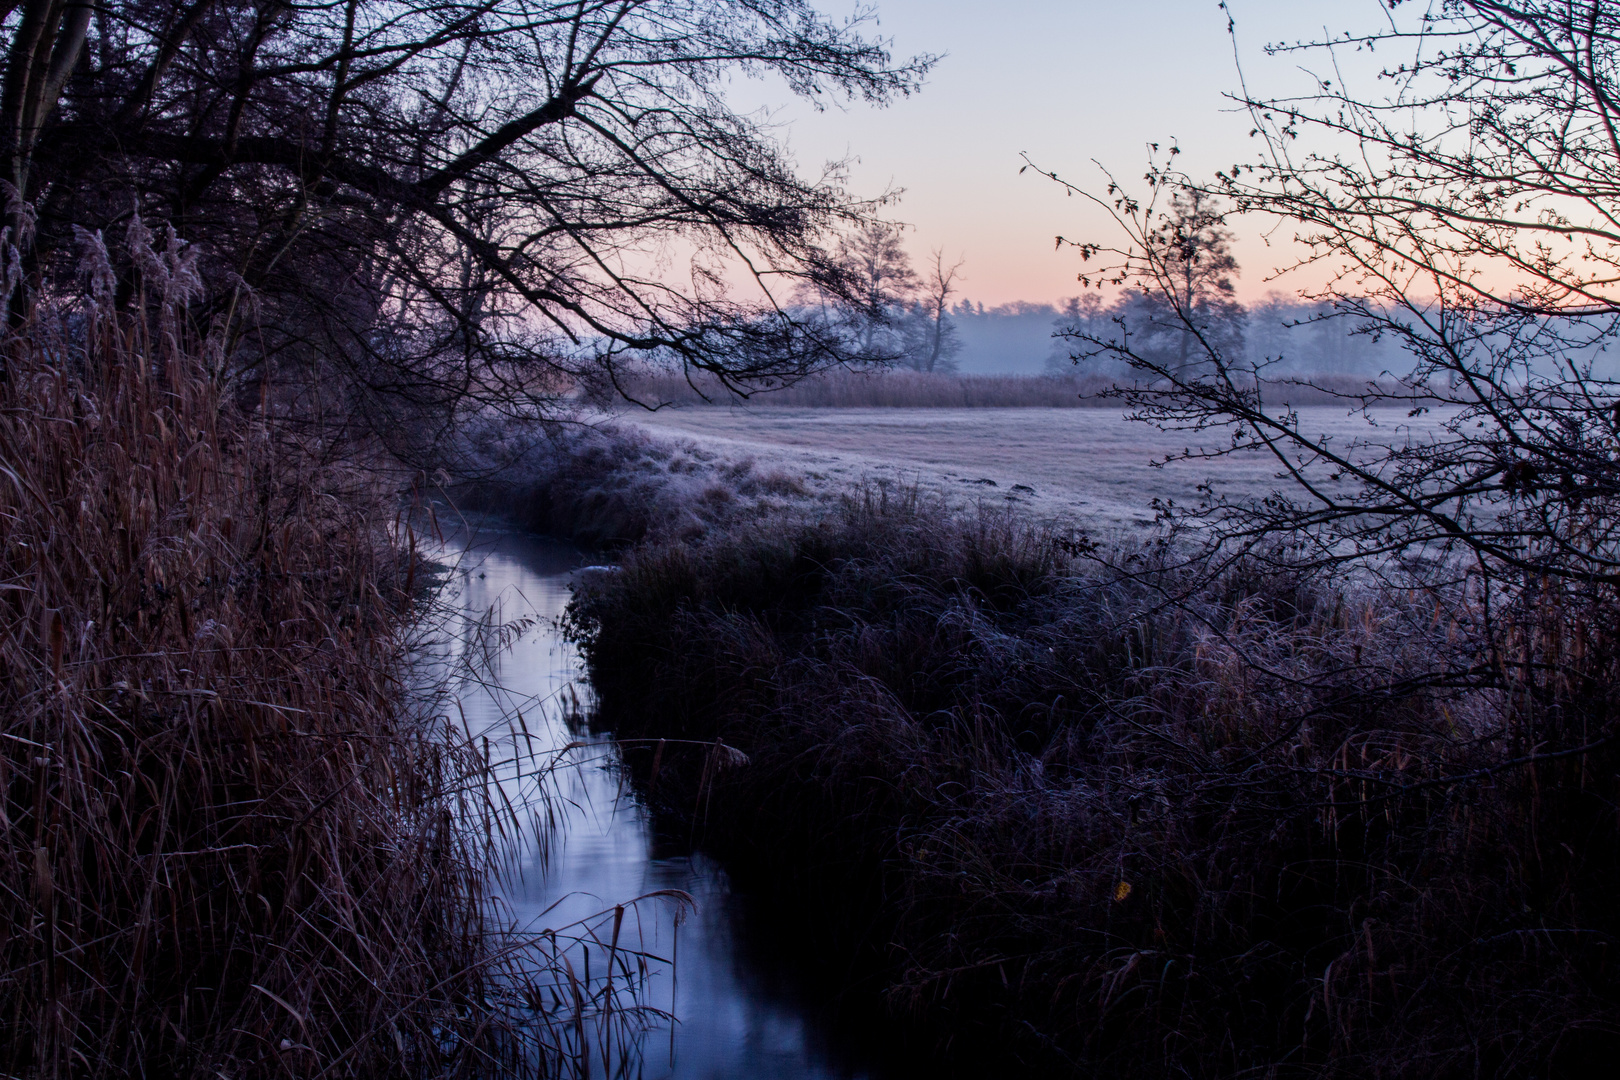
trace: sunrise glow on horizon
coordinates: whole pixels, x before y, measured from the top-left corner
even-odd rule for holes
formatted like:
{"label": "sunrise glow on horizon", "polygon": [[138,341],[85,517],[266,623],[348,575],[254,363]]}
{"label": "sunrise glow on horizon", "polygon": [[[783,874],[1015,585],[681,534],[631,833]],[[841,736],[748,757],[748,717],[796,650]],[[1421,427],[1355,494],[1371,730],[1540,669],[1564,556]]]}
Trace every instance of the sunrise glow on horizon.
{"label": "sunrise glow on horizon", "polygon": [[[810,172],[828,160],[852,157],[851,188],[865,197],[903,189],[888,215],[909,225],[907,244],[919,266],[939,247],[948,260],[965,259],[961,295],[988,307],[1019,301],[1054,303],[1080,292],[1078,252],[1054,249],[1054,237],[1109,241],[1119,237],[1103,214],[1032,169],[1020,175],[1023,157],[1077,185],[1100,192],[1107,183],[1100,165],[1127,182],[1139,181],[1149,162],[1149,143],[1180,146],[1179,166],[1203,177],[1256,155],[1249,118],[1221,95],[1235,91],[1240,80],[1225,11],[1216,0],[1159,0],[1130,6],[1089,0],[1018,0],[993,10],[961,0],[879,0],[876,32],[894,39],[895,54],[945,53],[920,94],[883,109],[854,105],[817,114],[803,102],[761,97],[759,105],[770,107],[801,167]],[[1301,88],[1298,60],[1266,56],[1265,43],[1309,37],[1381,17],[1377,0],[1354,4],[1304,0],[1231,0],[1245,77],[1273,93]],[[1286,227],[1268,239],[1260,222],[1236,222],[1240,296],[1247,302],[1274,290],[1293,292],[1299,282],[1266,279],[1292,257]]]}

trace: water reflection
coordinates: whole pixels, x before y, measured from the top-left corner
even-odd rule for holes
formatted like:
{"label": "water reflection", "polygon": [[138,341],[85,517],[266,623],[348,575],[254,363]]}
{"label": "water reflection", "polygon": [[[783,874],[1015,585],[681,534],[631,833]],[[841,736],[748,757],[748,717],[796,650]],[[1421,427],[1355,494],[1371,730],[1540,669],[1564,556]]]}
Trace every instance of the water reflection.
{"label": "water reflection", "polygon": [[[626,908],[621,947],[639,948],[661,961],[649,963],[639,1001],[676,1021],[654,1017],[630,1054],[598,1050],[591,1070],[661,1080],[857,1078],[873,1071],[831,1055],[803,1010],[776,990],[740,949],[736,906],[724,870],[698,853],[656,851],[645,811],[623,786],[612,742],[568,722],[569,714],[590,706],[575,654],[555,628],[585,557],[567,545],[522,534],[487,530],[448,542],[442,559],[452,567],[441,597],[455,614],[442,646],[449,660],[494,627],[515,626],[519,632],[485,650],[477,677],[465,676],[455,686],[456,705],[470,730],[500,745],[521,747],[527,765],[505,771],[500,782],[504,798],[537,809],[498,888],[519,924],[530,929],[561,928],[648,894],[679,891],[696,902],[691,910],[667,896]],[[606,949],[577,947],[571,958],[577,971],[594,963],[599,977]],[[540,783],[551,784],[550,802],[533,798]]]}

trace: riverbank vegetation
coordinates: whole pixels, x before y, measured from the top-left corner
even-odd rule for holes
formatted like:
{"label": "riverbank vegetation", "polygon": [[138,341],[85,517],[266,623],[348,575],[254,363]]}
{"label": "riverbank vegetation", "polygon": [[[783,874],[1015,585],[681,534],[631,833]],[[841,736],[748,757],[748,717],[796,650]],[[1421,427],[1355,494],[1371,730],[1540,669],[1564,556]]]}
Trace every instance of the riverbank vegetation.
{"label": "riverbank vegetation", "polygon": [[[1149,546],[1120,554],[1125,574],[1089,559],[1086,541],[995,514],[965,519],[872,493],[817,523],[711,532],[703,541],[643,546],[578,596],[572,617],[601,697],[601,723],[625,741],[627,759],[658,811],[722,855],[828,955],[850,958],[891,1010],[965,1056],[986,1044],[1034,1069],[1074,1074],[1227,1076],[1250,1072],[1400,1076],[1569,1075],[1595,1066],[1620,1035],[1620,988],[1605,944],[1618,929],[1609,899],[1619,881],[1614,735],[1605,692],[1616,648],[1597,619],[1577,631],[1552,595],[1522,612],[1515,644],[1563,673],[1547,680],[1509,654],[1480,654],[1475,629],[1441,618],[1423,594],[1345,590],[1283,560],[1236,562],[1212,579]],[[1494,686],[1467,676],[1483,665],[1509,665]],[[677,740],[723,742],[743,759]]]}
{"label": "riverbank vegetation", "polygon": [[[841,347],[771,295],[809,281],[831,298],[852,293],[827,247],[842,231],[876,222],[881,203],[849,192],[839,163],[805,177],[761,115],[736,111],[720,88],[734,76],[760,76],[807,100],[882,104],[917,90],[933,58],[893,58],[865,12],[834,22],[801,1],[657,0],[629,5],[374,3],[302,8],[223,0],[88,3],[28,0],[0,13],[0,623],[6,709],[0,725],[0,1071],[19,1076],[349,1076],[565,1072],[585,1035],[635,1021],[627,967],[576,977],[558,957],[567,935],[513,937],[487,893],[496,828],[486,783],[490,760],[405,692],[425,570],[398,501],[414,477],[458,466],[450,453],[466,424],[493,415],[534,423],[568,414],[579,386],[601,384],[630,351],[733,380],[785,378],[843,358]],[[647,273],[673,250],[694,258],[690,278]],[[753,292],[713,288],[740,266],[756,274]],[[613,921],[610,964],[634,965]]]}
{"label": "riverbank vegetation", "polygon": [[[0,687],[0,1068],[10,1075],[129,1076],[469,1075],[502,1066],[565,1067],[568,1035],[536,996],[562,976],[550,966],[557,944],[512,936],[489,896],[492,810],[478,795],[488,762],[406,687],[423,565],[398,509],[399,474],[373,455],[230,405],[207,361],[213,342],[191,342],[169,307],[157,323],[89,305],[34,312],[0,340],[0,478],[0,651],[6,676]],[[184,282],[147,280],[155,292],[184,293]]]}
{"label": "riverbank vegetation", "polygon": [[[1620,786],[1620,386],[1602,360],[1620,332],[1614,88],[1620,15],[1612,5],[1529,1],[1393,11],[1377,29],[1278,47],[1322,68],[1304,95],[1245,99],[1263,152],[1202,184],[1174,169],[1179,147],[1159,148],[1142,183],[1056,181],[1118,224],[1114,238],[1073,242],[1085,282],[1152,302],[1067,329],[1075,361],[1118,376],[1131,415],[1186,440],[1170,457],[1208,470],[1260,458],[1276,468],[1269,490],[1205,487],[1189,506],[1161,505],[1153,541],[1115,546],[997,514],[956,516],[914,501],[858,496],[823,520],[717,528],[694,540],[643,545],[578,596],[573,625],[602,688],[603,722],[636,745],[632,761],[651,802],[744,867],[844,955],[863,956],[894,1017],[917,1017],[939,1045],[964,1047],[974,1034],[1042,1075],[1530,1077],[1595,1074],[1620,1046],[1620,987],[1615,968]],[[1247,349],[1236,330],[1228,215],[1250,211],[1296,227],[1319,327],[1338,326],[1404,358],[1398,380],[1366,384],[1345,402],[1361,414],[1392,407],[1433,422],[1389,439],[1342,438],[1255,387],[1290,361]]]}
{"label": "riverbank vegetation", "polygon": [[531,531],[568,539],[588,547],[617,549],[650,539],[693,539],[742,520],[764,521],[795,513],[814,501],[803,477],[785,469],[758,465],[752,458],[723,455],[689,440],[660,439],[631,427],[581,423],[543,428],[494,420],[464,429],[457,454],[462,480],[448,489],[455,503],[462,508],[497,513]]}

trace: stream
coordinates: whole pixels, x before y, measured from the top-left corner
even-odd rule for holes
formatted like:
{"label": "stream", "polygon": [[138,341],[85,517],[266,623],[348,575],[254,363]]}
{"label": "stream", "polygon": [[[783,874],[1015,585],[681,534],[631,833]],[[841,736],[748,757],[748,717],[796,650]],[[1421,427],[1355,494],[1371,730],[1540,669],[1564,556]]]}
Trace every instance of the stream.
{"label": "stream", "polygon": [[[637,1037],[608,1050],[599,1038],[584,1071],[590,1076],[627,1076],[648,1080],[879,1079],[880,1071],[816,1022],[803,1002],[795,1000],[792,980],[749,953],[747,900],[734,894],[723,868],[697,851],[667,849],[655,837],[645,810],[627,784],[611,739],[568,720],[591,706],[576,651],[559,634],[556,622],[570,598],[570,583],[589,560],[571,545],[527,534],[483,528],[473,535],[450,540],[438,558],[450,568],[439,597],[449,613],[443,648],[453,653],[495,625],[515,628],[483,650],[478,678],[465,673],[452,688],[451,714],[478,738],[526,744],[527,760],[556,763],[542,779],[502,774],[503,795],[531,820],[512,847],[511,862],[495,886],[516,926],[528,931],[593,925],[604,939],[602,912],[669,889],[691,896],[691,906],[667,892],[627,907],[621,941],[649,956],[635,1002],[654,1011]],[[589,970],[591,948],[577,946],[569,953],[574,970]],[[606,950],[594,948],[598,978]]]}

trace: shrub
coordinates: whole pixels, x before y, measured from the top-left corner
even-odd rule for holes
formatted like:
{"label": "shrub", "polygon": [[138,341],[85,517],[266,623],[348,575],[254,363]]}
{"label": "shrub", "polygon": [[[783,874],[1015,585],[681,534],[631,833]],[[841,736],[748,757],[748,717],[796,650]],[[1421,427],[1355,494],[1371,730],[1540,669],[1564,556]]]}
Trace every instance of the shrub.
{"label": "shrub", "polygon": [[[1472,644],[1421,595],[1332,589],[1275,554],[1216,574],[1174,565],[1153,547],[1120,555],[1130,574],[1087,569],[1085,541],[994,514],[955,520],[928,506],[860,497],[823,522],[767,531],[738,526],[695,543],[646,545],[577,596],[571,618],[600,694],[602,714],[665,820],[684,824],[826,943],[809,951],[865,959],[894,1015],[912,1017],[961,1053],[976,1036],[1032,1067],[1078,1075],[1543,1075],[1588,1068],[1620,1046],[1620,995],[1611,960],[1620,870],[1614,730],[1607,690],[1616,649],[1587,636],[1584,687],[1492,689],[1436,683],[1434,671],[1468,669]],[[747,756],[738,768],[712,748],[687,747],[681,740],[717,740]]]}
{"label": "shrub", "polygon": [[692,539],[736,521],[765,519],[793,513],[809,502],[810,494],[802,480],[778,469],[758,470],[753,460],[729,460],[688,440],[657,439],[633,428],[525,424],[488,418],[465,431],[456,471],[466,479],[449,487],[455,503],[463,508],[498,512],[537,532],[569,538],[586,546],[612,548],[656,538]]}

